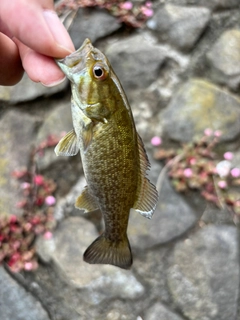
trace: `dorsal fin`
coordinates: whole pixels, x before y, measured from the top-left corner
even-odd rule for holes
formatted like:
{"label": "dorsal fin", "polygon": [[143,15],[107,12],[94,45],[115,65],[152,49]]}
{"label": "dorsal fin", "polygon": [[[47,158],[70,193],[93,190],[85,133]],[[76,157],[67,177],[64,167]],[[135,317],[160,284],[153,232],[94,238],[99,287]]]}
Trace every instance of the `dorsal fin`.
{"label": "dorsal fin", "polygon": [[146,178],[146,172],[150,167],[150,163],[147,156],[143,143],[139,135],[138,136],[138,145],[140,161],[140,175],[139,180],[141,184],[138,189],[137,199],[136,200],[133,207],[135,210],[145,217],[151,219],[151,218],[156,207],[156,206],[158,199],[158,193],[155,186]]}

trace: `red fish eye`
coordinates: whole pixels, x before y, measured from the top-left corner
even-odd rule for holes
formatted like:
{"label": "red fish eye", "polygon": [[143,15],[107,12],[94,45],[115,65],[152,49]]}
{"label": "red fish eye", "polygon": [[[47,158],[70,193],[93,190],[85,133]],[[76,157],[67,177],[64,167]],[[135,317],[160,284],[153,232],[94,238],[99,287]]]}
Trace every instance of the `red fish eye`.
{"label": "red fish eye", "polygon": [[95,65],[93,68],[93,73],[95,78],[100,80],[104,80],[106,77],[107,76],[105,71],[103,67],[98,65]]}

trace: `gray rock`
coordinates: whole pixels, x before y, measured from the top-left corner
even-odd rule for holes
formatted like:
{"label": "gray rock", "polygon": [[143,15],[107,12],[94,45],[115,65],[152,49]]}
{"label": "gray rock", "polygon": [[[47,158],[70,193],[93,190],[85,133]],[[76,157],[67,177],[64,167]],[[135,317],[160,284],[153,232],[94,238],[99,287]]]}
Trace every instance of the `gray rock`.
{"label": "gray rock", "polygon": [[191,79],[179,89],[170,102],[167,108],[163,111],[161,115],[163,131],[170,138],[181,142],[191,141],[195,135],[203,135],[204,130],[207,128],[211,128],[214,130],[219,130],[223,133],[219,140],[226,142],[232,140],[240,134],[240,128],[239,124],[240,120],[240,102],[239,98],[223,90],[207,81],[198,79]]}
{"label": "gray rock", "polygon": [[39,302],[28,292],[23,288],[14,280],[8,274],[3,267],[0,267],[0,311],[1,319],[8,320],[49,320],[48,314]]}
{"label": "gray rock", "polygon": [[212,1],[206,0],[165,0],[166,3],[170,3],[178,5],[184,5],[206,7],[210,9],[210,10],[229,9],[234,8],[239,6],[239,0],[210,0]]}
{"label": "gray rock", "polygon": [[207,52],[207,57],[212,68],[212,73],[211,75],[214,80],[220,83],[228,84],[230,88],[234,89],[238,89],[240,82],[240,31],[236,29],[232,29],[224,32],[212,47],[208,53]]}
{"label": "gray rock", "polygon": [[179,49],[187,51],[191,50],[194,46],[206,27],[210,19],[210,10],[206,8],[192,7],[186,7],[171,5],[169,4],[162,7],[157,11],[152,19],[148,22],[148,26],[153,29],[157,31],[159,36],[161,40],[164,40],[169,42]]}
{"label": "gray rock", "polygon": [[85,39],[88,38],[93,42],[100,38],[108,35],[119,29],[121,27],[121,23],[119,23],[117,19],[109,14],[104,10],[88,9],[79,9],[71,27],[70,26],[69,32],[74,44],[76,49],[80,47]]}
{"label": "gray rock", "polygon": [[14,104],[35,99],[42,96],[49,96],[56,93],[61,91],[65,88],[66,88],[68,84],[67,80],[63,81],[61,84],[51,87],[46,87],[39,83],[36,83],[30,80],[26,74],[25,73],[22,79],[19,83],[14,86],[0,86],[0,100],[6,101],[11,104]]}
{"label": "gray rock", "polygon": [[158,71],[163,63],[166,56],[166,51],[159,46],[155,44],[155,39],[147,34],[138,34],[140,35],[135,35],[122,40],[119,40],[111,44],[109,44],[105,52],[112,65],[112,66],[124,88],[144,88],[150,85],[154,81],[155,81],[158,75]]}
{"label": "gray rock", "polygon": [[[194,225],[204,210],[204,201],[198,204],[198,207],[189,205],[185,198],[180,194],[175,192],[168,178],[165,178],[161,183],[161,189],[158,204],[152,219],[150,220],[146,219],[136,212],[131,212],[129,221],[128,234],[132,248],[146,249],[158,244],[163,244],[181,235]],[[199,198],[196,194],[194,197]]]}
{"label": "gray rock", "polygon": [[84,251],[98,235],[92,223],[81,217],[71,217],[61,223],[59,227],[54,234],[53,238],[49,240],[40,239],[37,247],[38,253],[44,261],[48,261],[52,260],[60,274],[75,288],[84,290],[83,300],[91,304],[98,304],[108,298],[136,299],[143,295],[145,290],[143,286],[135,277],[131,271],[123,270],[110,265],[89,265],[83,261],[82,256]]}
{"label": "gray rock", "polygon": [[[36,157],[36,161],[38,168],[40,172],[46,174],[50,178],[54,179],[57,184],[58,188],[58,195],[65,195],[77,181],[80,175],[82,175],[82,166],[81,159],[79,154],[74,157],[67,157],[61,156],[57,157],[54,151],[54,147],[46,149],[43,154],[39,153]],[[57,107],[53,108],[45,117],[45,120],[43,124],[39,129],[36,141],[36,145],[40,144],[47,139],[48,136],[52,135],[59,139],[63,136],[69,131],[73,128],[72,121],[70,102],[70,96],[68,95],[67,100],[63,100],[59,102]]]}
{"label": "gray rock", "polygon": [[191,236],[191,238],[179,243],[175,248],[174,253],[174,260],[172,265],[169,269],[168,280],[169,286],[175,303],[183,312],[186,317],[192,320],[200,319],[209,320],[217,320],[236,319],[237,303],[239,291],[239,261],[238,238],[237,228],[225,225],[221,226],[209,225]]}
{"label": "gray rock", "polygon": [[168,287],[167,282],[167,272],[169,265],[169,258],[171,255],[171,250],[165,246],[161,246],[151,250],[142,250],[140,255],[135,255],[135,251],[133,248],[133,255],[134,259],[133,268],[138,275],[138,278],[143,280],[146,287],[150,288],[147,292],[147,298],[144,305],[145,306],[144,311],[150,307],[150,303],[147,301],[160,301],[166,305],[170,304],[172,300]]}
{"label": "gray rock", "polygon": [[160,302],[157,302],[148,309],[145,315],[144,320],[160,320],[158,319],[165,320],[182,320],[184,319],[170,310]]}
{"label": "gray rock", "polygon": [[[60,138],[69,131],[73,128],[72,121],[70,101],[70,96],[68,101],[63,101],[59,102],[57,107],[53,108],[46,116],[43,124],[40,128],[37,135],[36,144],[38,145],[47,139],[48,135],[53,135]],[[43,170],[59,161],[59,159],[63,161],[68,161],[70,157],[57,157],[53,149],[45,151],[44,156],[37,156],[37,162],[39,170]]]}
{"label": "gray rock", "polygon": [[187,3],[196,5],[208,7],[210,9],[216,10],[219,9],[228,9],[236,7],[240,6],[239,5],[239,0],[210,0],[212,1],[206,0],[187,0]]}
{"label": "gray rock", "polygon": [[0,215],[9,214],[17,214],[19,211],[16,206],[17,202],[21,199],[21,192],[19,192],[19,182],[11,175],[14,170],[26,169],[28,164],[32,145],[34,141],[35,133],[36,128],[40,120],[24,112],[19,111],[15,109],[16,110],[10,110],[5,113],[0,120],[0,129],[1,133],[0,138],[0,207]]}

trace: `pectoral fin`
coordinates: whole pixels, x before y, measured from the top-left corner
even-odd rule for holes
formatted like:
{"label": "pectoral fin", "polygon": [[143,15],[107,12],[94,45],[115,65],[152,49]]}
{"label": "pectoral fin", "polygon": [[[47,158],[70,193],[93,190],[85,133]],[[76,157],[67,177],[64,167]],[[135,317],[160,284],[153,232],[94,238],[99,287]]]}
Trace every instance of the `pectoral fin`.
{"label": "pectoral fin", "polygon": [[86,186],[80,196],[76,199],[75,206],[76,208],[81,209],[86,211],[84,212],[89,212],[94,211],[100,208],[99,207],[99,206],[96,198],[92,195],[90,193],[87,186]]}
{"label": "pectoral fin", "polygon": [[137,198],[134,204],[133,208],[142,215],[147,218],[151,219],[152,216],[156,207],[156,206],[158,199],[158,193],[155,187],[146,177],[146,171],[150,168],[150,164],[141,138],[138,135],[138,144],[140,160],[140,174],[139,181],[141,181],[141,183],[139,187],[138,188],[138,193]]}
{"label": "pectoral fin", "polygon": [[72,130],[66,134],[59,142],[55,148],[54,150],[57,156],[73,156],[77,154],[79,150],[79,148],[77,144],[77,138],[76,134],[74,130]]}
{"label": "pectoral fin", "polygon": [[94,124],[95,123],[91,122],[90,123],[86,125],[83,129],[82,135],[83,141],[84,152],[86,152],[90,145],[92,141],[93,135],[93,128]]}

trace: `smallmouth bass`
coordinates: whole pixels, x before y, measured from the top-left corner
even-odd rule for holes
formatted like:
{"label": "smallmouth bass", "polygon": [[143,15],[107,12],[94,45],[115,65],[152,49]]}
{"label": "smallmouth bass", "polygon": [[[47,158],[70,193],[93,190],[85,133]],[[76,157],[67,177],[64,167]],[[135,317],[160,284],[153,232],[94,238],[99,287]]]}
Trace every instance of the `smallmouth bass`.
{"label": "smallmouth bass", "polygon": [[57,155],[71,156],[75,155],[80,151],[82,163],[87,185],[76,201],[75,206],[88,212],[100,209],[103,215],[105,226],[105,230],[87,249],[84,254],[84,261],[93,264],[111,264],[127,270],[132,264],[132,257],[130,245],[127,236],[127,229],[130,210],[134,209],[145,217],[151,218],[157,204],[158,194],[155,187],[146,177],[146,172],[150,166],[142,141],[136,130],[130,106],[122,87],[109,62],[103,53],[93,46],[87,38],[79,49],[65,58],[56,60],[58,65],[70,80],[72,93],[71,106],[73,125],[73,129],[62,138],[55,149]]}

